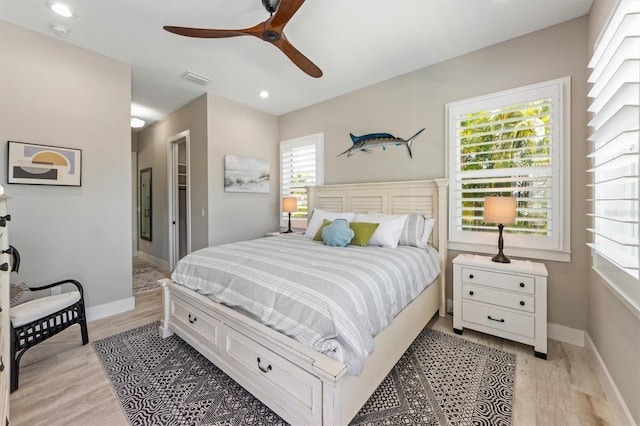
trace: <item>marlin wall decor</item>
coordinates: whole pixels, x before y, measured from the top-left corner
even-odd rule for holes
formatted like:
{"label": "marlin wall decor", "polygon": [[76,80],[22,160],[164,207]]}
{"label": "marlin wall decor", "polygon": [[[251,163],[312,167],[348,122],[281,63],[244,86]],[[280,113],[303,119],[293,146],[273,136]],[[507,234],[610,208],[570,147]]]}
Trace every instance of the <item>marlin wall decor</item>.
{"label": "marlin wall decor", "polygon": [[356,136],[350,133],[350,136],[353,144],[350,148],[338,155],[348,154],[348,157],[356,153],[361,151],[370,153],[372,148],[381,147],[384,151],[387,145],[393,145],[395,146],[406,145],[410,158],[412,158],[411,143],[419,134],[425,130],[424,127],[411,137],[405,140],[394,136],[388,133],[373,133],[360,136]]}

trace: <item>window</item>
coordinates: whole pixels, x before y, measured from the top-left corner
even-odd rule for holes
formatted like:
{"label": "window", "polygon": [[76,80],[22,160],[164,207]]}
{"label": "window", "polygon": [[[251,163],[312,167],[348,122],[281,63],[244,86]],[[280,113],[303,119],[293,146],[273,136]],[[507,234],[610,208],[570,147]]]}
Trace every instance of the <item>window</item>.
{"label": "window", "polygon": [[511,196],[516,198],[516,223],[504,227],[505,252],[514,256],[569,261],[569,167],[570,163],[569,108],[570,78],[565,78],[448,104],[448,126],[450,194],[450,248],[492,253],[497,250],[497,225],[483,222],[484,196]]}
{"label": "window", "polygon": [[[286,141],[280,143],[281,182],[280,187],[281,203],[282,197],[293,196],[297,197],[297,212],[292,213],[292,227],[302,228],[306,227],[308,210],[307,194],[305,186],[323,185],[323,133],[313,135]],[[287,226],[289,214],[282,212],[280,221],[282,226]]]}
{"label": "window", "polygon": [[639,172],[640,118],[640,1],[621,1],[601,35],[589,65],[591,72],[588,81],[591,85],[589,96],[592,100],[589,110],[591,114],[589,143],[591,206],[590,210],[592,241],[589,245],[593,250],[593,267],[617,293],[634,307],[636,313],[640,313],[639,192],[640,188]]}

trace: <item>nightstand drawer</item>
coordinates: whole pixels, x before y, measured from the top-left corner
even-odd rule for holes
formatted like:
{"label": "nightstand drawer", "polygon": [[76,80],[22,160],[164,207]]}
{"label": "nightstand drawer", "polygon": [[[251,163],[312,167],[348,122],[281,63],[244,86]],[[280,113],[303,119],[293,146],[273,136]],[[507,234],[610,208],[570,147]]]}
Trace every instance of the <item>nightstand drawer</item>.
{"label": "nightstand drawer", "polygon": [[535,294],[535,278],[531,276],[526,276],[499,272],[495,272],[466,267],[462,267],[462,280],[464,283],[479,284],[513,291],[517,291],[531,294]]}
{"label": "nightstand drawer", "polygon": [[486,286],[481,286],[466,284],[463,287],[462,297],[464,299],[487,303],[494,305],[520,310],[531,313],[535,312],[535,297],[527,294],[511,292],[490,288]]}
{"label": "nightstand drawer", "polygon": [[462,321],[469,322],[520,335],[529,338],[533,338],[535,334],[535,322],[533,316],[525,314],[520,314],[484,305],[463,301],[462,304],[463,308]]}

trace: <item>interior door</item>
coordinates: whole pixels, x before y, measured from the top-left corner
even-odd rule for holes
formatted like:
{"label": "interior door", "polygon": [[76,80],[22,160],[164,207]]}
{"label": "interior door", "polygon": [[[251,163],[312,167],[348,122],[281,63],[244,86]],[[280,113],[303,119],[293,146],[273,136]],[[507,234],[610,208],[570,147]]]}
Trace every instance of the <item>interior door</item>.
{"label": "interior door", "polygon": [[169,209],[170,213],[169,248],[170,267],[172,271],[179,260],[191,251],[191,227],[190,214],[191,210],[190,201],[189,157],[189,131],[185,131],[169,139]]}

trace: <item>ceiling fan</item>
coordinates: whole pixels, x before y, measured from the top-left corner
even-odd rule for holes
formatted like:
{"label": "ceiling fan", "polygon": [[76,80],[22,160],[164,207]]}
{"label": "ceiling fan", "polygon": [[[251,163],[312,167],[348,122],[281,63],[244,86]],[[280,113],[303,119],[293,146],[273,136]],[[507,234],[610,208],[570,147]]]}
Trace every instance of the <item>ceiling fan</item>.
{"label": "ceiling fan", "polygon": [[199,38],[223,38],[249,35],[257,37],[272,44],[279,49],[297,66],[304,72],[313,77],[318,78],[323,75],[321,69],[299,51],[288,41],[283,32],[285,26],[306,0],[262,0],[262,4],[270,14],[268,19],[252,27],[244,29],[210,29],[169,26],[162,27],[167,31],[183,36]]}

